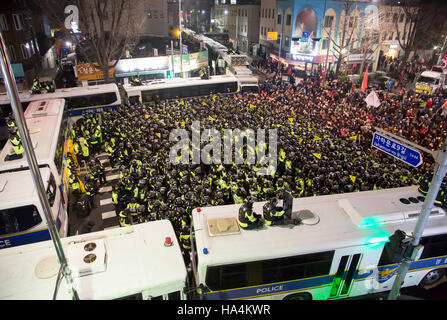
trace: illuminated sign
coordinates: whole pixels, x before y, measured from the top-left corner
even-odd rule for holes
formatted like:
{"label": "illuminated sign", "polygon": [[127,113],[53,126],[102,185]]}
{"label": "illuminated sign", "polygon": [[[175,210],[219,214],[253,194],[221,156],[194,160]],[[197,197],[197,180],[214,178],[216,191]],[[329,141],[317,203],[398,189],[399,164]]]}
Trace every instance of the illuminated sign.
{"label": "illuminated sign", "polygon": [[276,32],[267,32],[267,40],[277,40],[278,38],[278,33]]}
{"label": "illuminated sign", "polygon": [[138,58],[132,59],[123,59],[119,60],[119,61],[115,67],[115,73],[118,74],[129,73],[150,71],[163,70],[169,69],[169,56],[159,56],[157,57]]}
{"label": "illuminated sign", "polygon": [[314,56],[308,55],[292,54],[292,59],[297,61],[312,62],[314,58]]}
{"label": "illuminated sign", "polygon": [[[99,68],[98,64],[91,64],[87,63],[85,64],[80,64],[75,66],[75,69],[77,77],[79,81],[97,80],[101,80],[104,79],[104,74],[101,70],[97,69]],[[109,72],[109,77],[112,78],[114,77],[114,69],[110,67]],[[112,66],[112,63],[109,63],[110,66]]]}

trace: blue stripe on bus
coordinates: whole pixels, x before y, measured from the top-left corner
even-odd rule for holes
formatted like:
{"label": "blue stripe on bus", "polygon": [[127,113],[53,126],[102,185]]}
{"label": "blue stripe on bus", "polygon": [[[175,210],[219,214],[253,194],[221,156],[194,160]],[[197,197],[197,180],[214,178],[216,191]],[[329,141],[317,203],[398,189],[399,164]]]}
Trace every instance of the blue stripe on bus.
{"label": "blue stripe on bus", "polygon": [[33,243],[42,241],[51,240],[50,234],[48,229],[42,229],[37,231],[17,235],[0,239],[0,249],[11,247],[19,246]]}
{"label": "blue stripe on bus", "polygon": [[[318,277],[302,279],[272,284],[218,291],[214,291],[206,294],[206,299],[211,300],[227,300],[234,299],[253,298],[276,294],[309,289],[330,285],[333,281],[336,275],[327,275]],[[392,278],[398,270],[399,264],[393,264],[369,269],[362,269],[366,271],[360,274],[358,269],[354,276],[354,281],[362,281],[375,276],[380,284]],[[447,256],[438,257],[414,261],[410,266],[409,272],[413,272],[425,269],[429,269],[447,266]],[[346,279],[348,271],[345,271],[342,279]]]}
{"label": "blue stripe on bus", "polygon": [[334,278],[334,275],[323,276],[310,278],[291,281],[272,284],[226,290],[224,291],[219,291],[211,292],[206,294],[206,299],[211,300],[224,300],[261,297],[266,295],[277,294],[292,291],[307,289],[324,286],[331,284]]}
{"label": "blue stripe on bus", "polygon": [[[44,229],[40,229],[35,231],[26,232],[17,234],[13,236],[1,238],[0,241],[0,249],[24,245],[42,241],[51,240],[50,234],[48,228]],[[62,222],[59,215],[56,220],[56,227],[59,233],[62,226]]]}
{"label": "blue stripe on bus", "polygon": [[108,110],[114,110],[121,106],[120,104],[116,104],[118,105],[102,106],[97,106],[81,108],[70,110],[68,110],[68,114],[70,117],[81,116],[86,113],[99,113]]}
{"label": "blue stripe on bus", "polygon": [[[395,275],[399,268],[399,264],[392,264],[390,265],[382,266],[375,268],[368,269],[359,275],[358,269],[355,278],[356,281],[363,280],[367,278],[376,277],[379,283],[384,283]],[[412,263],[409,268],[409,272],[412,272],[424,269],[427,269],[439,267],[445,267],[447,264],[447,256],[442,256],[438,257],[430,258],[426,259],[418,260]]]}

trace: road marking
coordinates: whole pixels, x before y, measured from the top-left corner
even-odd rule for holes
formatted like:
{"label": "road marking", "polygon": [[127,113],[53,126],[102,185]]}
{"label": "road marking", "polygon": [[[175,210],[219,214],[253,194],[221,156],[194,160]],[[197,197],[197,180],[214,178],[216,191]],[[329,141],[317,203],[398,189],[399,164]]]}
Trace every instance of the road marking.
{"label": "road marking", "polygon": [[112,186],[107,186],[105,187],[101,187],[99,190],[100,193],[103,193],[112,191]]}
{"label": "road marking", "polygon": [[119,174],[114,174],[116,175],[112,175],[106,176],[106,181],[111,181],[120,179],[119,178]]}
{"label": "road marking", "polygon": [[103,213],[102,212],[102,217],[103,221],[105,219],[116,217],[116,215],[115,211],[111,211]]}
{"label": "road marking", "polygon": [[104,206],[110,204],[114,203],[113,202],[112,198],[110,198],[106,199],[100,200],[100,206]]}

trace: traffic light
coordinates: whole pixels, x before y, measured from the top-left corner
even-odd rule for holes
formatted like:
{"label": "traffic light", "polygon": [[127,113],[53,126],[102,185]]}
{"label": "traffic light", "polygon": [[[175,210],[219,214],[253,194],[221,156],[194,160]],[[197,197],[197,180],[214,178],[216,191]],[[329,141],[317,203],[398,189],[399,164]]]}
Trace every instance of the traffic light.
{"label": "traffic light", "polygon": [[302,42],[302,38],[300,37],[294,37],[293,36],[292,41],[295,41]]}
{"label": "traffic light", "polygon": [[322,42],[323,39],[321,38],[312,38],[312,40],[318,42]]}

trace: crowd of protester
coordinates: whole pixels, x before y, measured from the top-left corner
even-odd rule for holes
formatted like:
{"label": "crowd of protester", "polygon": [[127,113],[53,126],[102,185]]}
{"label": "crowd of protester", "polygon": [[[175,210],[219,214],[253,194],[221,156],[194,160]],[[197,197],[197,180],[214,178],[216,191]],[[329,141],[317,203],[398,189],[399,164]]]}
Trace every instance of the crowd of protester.
{"label": "crowd of protester", "polygon": [[[418,185],[419,177],[433,164],[430,155],[424,155],[424,166],[413,168],[371,147],[374,126],[399,135],[425,147],[437,151],[446,138],[445,118],[446,94],[442,91],[430,97],[410,92],[401,95],[384,91],[377,92],[382,105],[376,108],[366,105],[365,98],[369,91],[363,93],[348,80],[333,80],[323,85],[321,75],[317,73],[300,82],[285,82],[277,68],[270,65],[273,76],[260,83],[260,93],[215,94],[210,96],[157,102],[158,104],[122,106],[118,110],[104,113],[99,121],[98,116],[88,116],[78,122],[74,130],[76,138],[85,136],[87,122],[96,124],[93,132],[100,130],[100,143],[109,156],[112,165],[120,169],[120,182],[113,187],[113,201],[122,226],[128,225],[135,221],[146,221],[170,218],[181,240],[189,231],[192,211],[195,207],[242,203],[248,198],[258,201],[265,201],[275,197],[281,199],[286,189],[295,197],[304,197]],[[213,128],[221,132],[225,129],[278,129],[278,165],[274,175],[259,176],[257,164],[174,164],[169,161],[170,150],[175,142],[168,140],[172,129],[185,129],[191,134],[193,121],[200,121],[201,129]],[[190,240],[184,239],[183,248],[188,249]],[[102,148],[95,147],[93,154]]]}

